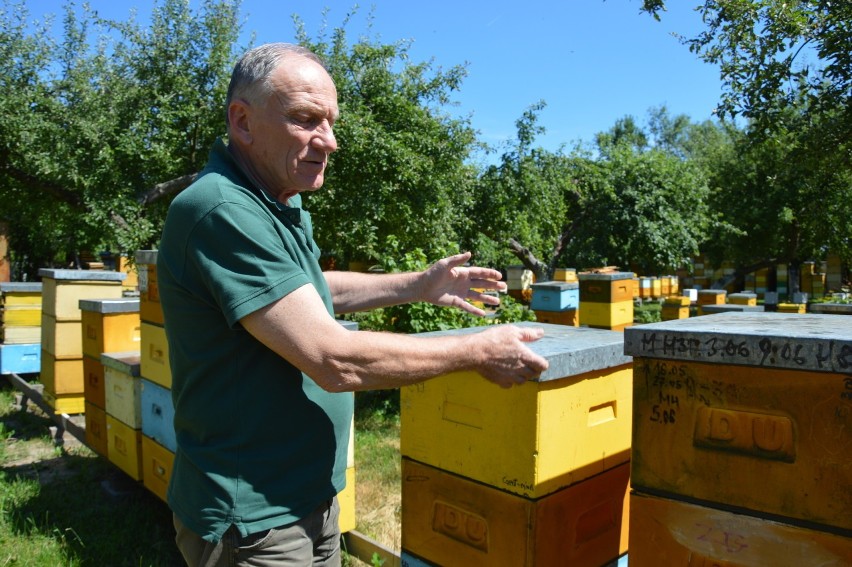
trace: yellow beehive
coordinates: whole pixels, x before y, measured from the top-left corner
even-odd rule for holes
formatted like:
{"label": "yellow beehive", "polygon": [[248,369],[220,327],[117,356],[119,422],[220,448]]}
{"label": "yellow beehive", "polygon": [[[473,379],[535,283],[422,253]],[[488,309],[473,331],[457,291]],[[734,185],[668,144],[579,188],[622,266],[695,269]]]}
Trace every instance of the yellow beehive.
{"label": "yellow beehive", "polygon": [[827,315],[797,315],[756,312],[743,312],[645,325],[625,332],[625,352],[634,356],[634,381],[631,485],[636,490],[670,494],[674,498],[700,500],[772,517],[783,517],[852,531],[852,464],[847,449],[852,447],[852,395],[849,390],[849,359],[852,352],[852,319]]}
{"label": "yellow beehive", "polygon": [[650,299],[652,292],[652,279],[649,277],[640,277],[639,280],[640,284],[639,297],[642,299]]}
{"label": "yellow beehive", "polygon": [[140,351],[141,361],[141,375],[145,378],[166,388],[171,388],[172,380],[169,362],[169,349],[164,327],[149,323],[141,322],[141,347]]}
{"label": "yellow beehive", "polygon": [[45,388],[42,393],[44,401],[52,408],[56,414],[77,414],[84,413],[85,409],[85,400],[83,396],[78,394],[56,394],[50,391]]}
{"label": "yellow beehive", "polygon": [[637,276],[632,279],[632,299],[636,299],[640,297],[640,284],[641,286],[640,280]]}
{"label": "yellow beehive", "polygon": [[106,425],[106,414],[103,408],[97,406],[88,401],[85,401],[85,435],[86,445],[99,454],[103,456],[107,456],[108,448],[108,439]]}
{"label": "yellow beehive", "polygon": [[58,359],[51,353],[42,348],[41,355],[41,367],[40,380],[45,390],[57,395],[65,395],[69,394],[76,395],[82,398],[84,391],[84,381],[83,362],[82,358],[66,359]]}
{"label": "yellow beehive", "polygon": [[20,326],[37,326],[41,324],[41,310],[40,306],[19,305],[6,305],[0,312],[0,323],[3,327]]}
{"label": "yellow beehive", "polygon": [[660,279],[656,277],[651,277],[651,298],[658,298],[663,296],[662,289],[662,283]]}
{"label": "yellow beehive", "polygon": [[138,291],[138,272],[135,265],[131,265],[129,259],[125,256],[119,256],[117,270],[118,271],[125,274],[126,276],[122,283],[122,286],[125,291]]}
{"label": "yellow beehive", "polygon": [[42,278],[43,289],[42,308],[44,313],[53,317],[58,321],[74,320],[81,321],[81,312],[79,308],[79,299],[118,299],[122,297],[122,289],[121,282],[126,276],[118,272],[87,270],[64,270],[40,269],[39,274]]}
{"label": "yellow beehive", "polygon": [[806,313],[807,308],[807,304],[801,303],[779,303],[777,306],[777,311],[781,313],[787,313],[802,314]]}
{"label": "yellow beehive", "polygon": [[625,272],[618,272],[609,274],[579,274],[580,302],[617,303],[633,300],[633,281],[632,274]]}
{"label": "yellow beehive", "polygon": [[108,450],[107,454],[109,461],[117,466],[135,480],[142,480],[142,431],[131,428],[114,417],[107,414],[106,416],[108,443]]}
{"label": "yellow beehive", "polygon": [[615,303],[581,302],[579,311],[580,319],[580,324],[592,327],[610,329],[620,329],[632,325],[634,316],[634,306],[632,300]]}
{"label": "yellow beehive", "polygon": [[139,377],[140,356],[138,351],[122,353],[105,353],[100,357],[104,368],[105,400],[105,409],[107,413],[133,429],[141,429],[142,425],[141,394],[141,381]]}
{"label": "yellow beehive", "polygon": [[630,497],[629,567],[691,566],[696,567],[739,567],[754,566],[795,567],[824,565],[839,566],[852,564],[852,538],[846,537],[769,520],[679,501],[660,498],[634,492]]}
{"label": "yellow beehive", "polygon": [[355,467],[351,466],[346,469],[346,487],[337,495],[340,511],[338,523],[341,533],[352,531],[357,527],[355,500],[356,496],[355,491]]}
{"label": "yellow beehive", "polygon": [[124,298],[115,300],[80,300],[80,307],[82,314],[82,348],[83,354],[96,358],[100,357],[103,352],[121,352],[139,350],[141,341],[139,307],[139,299]]}
{"label": "yellow beehive", "polygon": [[142,480],[145,487],[165,502],[167,498],[167,490],[174,462],[174,453],[170,451],[152,439],[143,435],[141,443],[142,465]]}
{"label": "yellow beehive", "polygon": [[0,304],[5,307],[26,306],[41,308],[42,300],[42,284],[38,282],[0,282]]}
{"label": "yellow beehive", "polygon": [[41,315],[41,343],[42,349],[58,358],[83,358],[81,322],[78,320],[58,320],[53,316],[46,314]]}
{"label": "yellow beehive", "polygon": [[671,278],[668,276],[659,276],[660,288],[660,297],[666,297],[671,295]]}
{"label": "yellow beehive", "polygon": [[436,565],[512,567],[558,565],[605,565],[614,561],[628,549],[628,501],[629,467],[627,463],[536,500],[528,499],[404,458],[402,462],[402,548]]}
{"label": "yellow beehive", "polygon": [[547,323],[561,325],[573,326],[575,327],[579,326],[579,317],[577,308],[572,310],[558,311],[545,311],[539,310],[534,312],[537,321],[541,323]]}
{"label": "yellow beehive", "polygon": [[138,276],[138,281],[140,305],[140,321],[162,325],[164,324],[163,314],[158,289],[156,265],[158,250],[141,250],[136,252],[136,261]]}
{"label": "yellow beehive", "polygon": [[703,289],[697,291],[697,305],[720,305],[725,304],[727,292],[725,290],[713,289]]}
{"label": "yellow beehive", "polygon": [[[623,343],[620,333],[559,325],[533,324],[545,327],[545,337],[528,345],[549,360],[550,366],[540,379],[505,390],[472,372],[453,373],[401,389],[401,454],[407,457],[525,497],[537,498],[611,468],[628,460],[630,446],[632,371],[629,358],[622,354]],[[423,336],[464,334],[472,329],[429,333]]]}
{"label": "yellow beehive", "polygon": [[556,281],[572,283],[573,282],[577,282],[577,276],[576,269],[570,268],[556,268],[554,271],[553,280]]}
{"label": "yellow beehive", "polygon": [[756,306],[757,304],[757,295],[754,293],[732,293],[727,296],[728,302],[731,304],[737,305]]}

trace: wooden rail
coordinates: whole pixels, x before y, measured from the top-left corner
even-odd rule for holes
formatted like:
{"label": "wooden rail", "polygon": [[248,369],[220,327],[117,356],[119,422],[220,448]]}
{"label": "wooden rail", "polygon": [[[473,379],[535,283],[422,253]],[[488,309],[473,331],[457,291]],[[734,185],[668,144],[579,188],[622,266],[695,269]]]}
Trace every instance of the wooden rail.
{"label": "wooden rail", "polygon": [[14,387],[21,392],[22,396],[19,406],[25,411],[28,401],[31,401],[56,423],[53,433],[54,442],[58,445],[63,445],[65,441],[64,434],[69,433],[81,443],[85,444],[85,424],[80,422],[80,418],[71,416],[67,414],[57,414],[54,409],[47,404],[42,396],[42,384],[30,384],[14,372],[5,375]]}

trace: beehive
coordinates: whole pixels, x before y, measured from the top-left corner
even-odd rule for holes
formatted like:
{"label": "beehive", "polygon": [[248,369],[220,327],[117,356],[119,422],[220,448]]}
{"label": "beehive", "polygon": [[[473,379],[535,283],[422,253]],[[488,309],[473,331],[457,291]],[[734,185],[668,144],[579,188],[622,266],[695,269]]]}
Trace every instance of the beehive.
{"label": "beehive", "polygon": [[157,250],[138,250],[135,258],[138,277],[138,282],[140,306],[140,321],[157,324],[161,326],[164,324],[162,308],[160,301],[157,274]]}
{"label": "beehive", "polygon": [[632,301],[623,301],[615,303],[582,302],[579,310],[580,320],[580,324],[595,328],[620,330],[633,324],[634,310]]}
{"label": "beehive", "polygon": [[130,298],[120,299],[98,299],[80,300],[79,305],[82,314],[81,321],[83,329],[82,338],[82,350],[84,354],[98,359],[104,352],[121,352],[139,350],[141,337],[140,329],[139,300]]}
{"label": "beehive", "polygon": [[777,311],[781,313],[789,313],[802,314],[806,313],[807,309],[807,303],[779,303],[777,306]]}
{"label": "beehive", "polygon": [[725,290],[711,289],[703,289],[697,291],[697,303],[699,306],[708,305],[720,305],[725,304],[727,292]]}
{"label": "beehive", "polygon": [[132,428],[107,413],[106,418],[108,442],[108,449],[107,454],[109,461],[116,465],[134,480],[141,480],[143,459],[141,454],[142,446],[142,436],[141,431]]}
{"label": "beehive", "polygon": [[140,350],[141,360],[141,376],[166,388],[171,388],[172,379],[169,361],[169,348],[164,327],[142,321],[141,326],[141,346]]}
{"label": "beehive", "polygon": [[630,498],[629,567],[687,566],[694,567],[741,567],[752,566],[797,567],[822,565],[839,566],[852,564],[852,538],[765,519],[680,501],[655,497],[634,492]]}
{"label": "beehive", "polygon": [[751,513],[852,531],[852,461],[847,457],[852,446],[852,319],[827,315],[799,315],[743,312],[650,324],[626,331],[624,352],[634,356],[633,438],[631,483],[635,489],[739,509]]}
{"label": "beehive", "polygon": [[579,313],[577,309],[570,309],[563,311],[548,311],[540,310],[534,312],[537,321],[541,323],[557,324],[558,325],[579,326]]}
{"label": "beehive", "polygon": [[165,502],[169,482],[174,461],[174,452],[162,446],[152,439],[143,435],[141,443],[142,477],[143,485]]}
{"label": "beehive", "polygon": [[38,373],[41,367],[41,352],[39,344],[28,344],[0,344],[0,374],[9,374],[13,373],[17,374]]}
{"label": "beehive", "polygon": [[86,445],[99,454],[103,456],[107,456],[108,450],[108,438],[106,426],[106,414],[103,408],[97,406],[87,400],[85,402],[85,435]]}
{"label": "beehive", "polygon": [[79,308],[79,299],[118,299],[122,297],[121,281],[125,278],[125,274],[110,271],[82,270],[40,269],[39,274],[42,278],[43,291],[42,304],[43,312],[59,321],[68,320],[81,321],[81,312]]}
{"label": "beehive", "polygon": [[633,278],[631,273],[625,272],[598,274],[592,273],[579,275],[580,298],[584,302],[613,303],[632,301],[633,297]]}
{"label": "beehive", "polygon": [[101,361],[104,367],[105,403],[105,409],[108,414],[133,429],[141,429],[142,419],[141,402],[141,383],[139,376],[140,357],[138,351],[132,351],[121,353],[104,353],[101,357]]}
{"label": "beehive", "polygon": [[[501,388],[472,372],[453,373],[401,389],[401,454],[409,458],[528,498],[537,498],[621,464],[629,459],[632,379],[631,359],[623,354],[623,340],[620,333],[596,329],[524,323],[545,328],[544,338],[528,344],[531,349],[547,359],[550,366],[539,378],[509,389]],[[478,329],[460,329],[453,331],[426,333],[421,336],[465,335]]]}
{"label": "beehive", "polygon": [[532,284],[532,297],[530,308],[536,311],[557,311],[576,310],[579,304],[580,291],[578,283],[550,281]]}
{"label": "beehive", "polygon": [[171,390],[145,378],[141,378],[141,399],[142,431],[145,436],[151,438],[172,452],[176,452],[176,438],[173,424],[174,416],[174,409],[171,394]]}
{"label": "beehive", "polygon": [[732,293],[727,296],[728,302],[731,304],[749,306],[757,306],[757,293],[748,293],[742,292],[740,293]]}
{"label": "beehive", "polygon": [[[6,345],[25,344],[31,345],[41,342],[41,308],[42,284],[35,282],[0,282],[0,341]],[[21,351],[12,349],[6,352],[8,357]]]}
{"label": "beehive", "polygon": [[106,397],[104,368],[99,356],[95,358],[84,354],[82,361],[84,378],[83,391],[85,400],[104,410],[106,406]]}
{"label": "beehive", "polygon": [[553,565],[601,566],[615,560],[627,550],[629,464],[625,463],[572,486],[557,491],[540,499],[530,500],[403,457],[402,468],[402,548],[432,564],[498,567],[513,567]]}

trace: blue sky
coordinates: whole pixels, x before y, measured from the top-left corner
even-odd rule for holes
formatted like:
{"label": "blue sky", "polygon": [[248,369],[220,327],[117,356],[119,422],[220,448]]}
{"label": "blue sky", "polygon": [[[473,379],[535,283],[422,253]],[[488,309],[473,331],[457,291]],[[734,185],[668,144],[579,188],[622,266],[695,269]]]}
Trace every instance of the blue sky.
{"label": "blue sky", "polygon": [[[388,44],[405,38],[413,41],[410,53],[412,61],[434,60],[433,66],[447,68],[467,62],[469,75],[453,98],[458,105],[449,112],[470,117],[483,142],[493,145],[515,138],[515,122],[530,105],[542,100],[548,105],[539,115],[547,132],[537,143],[551,150],[576,142],[591,143],[596,133],[607,130],[620,118],[630,114],[645,124],[649,108],[665,105],[672,114],[686,114],[696,122],[710,118],[722,92],[718,69],[701,61],[672,35],[695,36],[704,26],[693,9],[698,0],[671,0],[660,22],[639,11],[641,0],[454,0],[379,0],[360,4],[347,29],[351,39],[366,34]],[[357,4],[349,1],[289,2],[278,0],[242,0],[244,43],[254,31],[257,43],[294,40],[292,14],[298,13],[312,37],[321,30],[323,6],[328,9],[328,28],[338,27]],[[138,21],[146,23],[154,0],[87,0],[103,16],[125,20],[134,6],[138,10]],[[58,0],[28,0],[31,18],[49,13],[59,14],[64,3]],[[366,25],[372,9],[372,32]]]}

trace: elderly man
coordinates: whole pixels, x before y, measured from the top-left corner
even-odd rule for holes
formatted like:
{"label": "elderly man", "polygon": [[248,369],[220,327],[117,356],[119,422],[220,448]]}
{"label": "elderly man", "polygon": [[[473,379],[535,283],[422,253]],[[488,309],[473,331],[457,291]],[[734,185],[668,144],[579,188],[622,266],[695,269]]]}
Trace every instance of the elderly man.
{"label": "elderly man", "polygon": [[503,290],[498,271],[464,266],[470,256],[464,253],[440,260],[421,273],[375,275],[321,270],[310,217],[301,207],[301,193],[321,188],[329,155],[338,148],[333,129],[338,116],[337,89],[319,59],[310,51],[290,44],[268,44],[247,52],[235,66],[227,97],[228,144],[218,141],[197,181],[172,201],[158,254],[158,282],[170,348],[177,447],[168,498],[174,514],[178,546],[189,565],[340,565],[337,493],[344,487],[349,430],[353,409],[353,391],[400,387],[453,371],[473,370],[504,388],[524,382],[545,370],[547,363],[524,344],[541,337],[541,330],[503,326],[462,337],[424,338],[344,329],[332,315],[419,300],[484,314],[465,300],[496,303],[496,299],[472,289]]}

